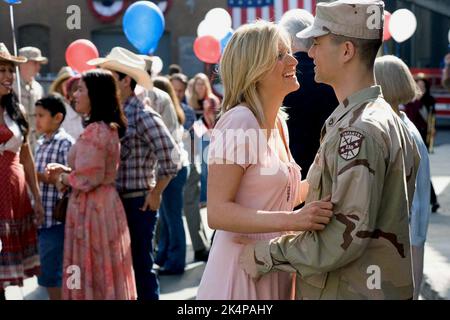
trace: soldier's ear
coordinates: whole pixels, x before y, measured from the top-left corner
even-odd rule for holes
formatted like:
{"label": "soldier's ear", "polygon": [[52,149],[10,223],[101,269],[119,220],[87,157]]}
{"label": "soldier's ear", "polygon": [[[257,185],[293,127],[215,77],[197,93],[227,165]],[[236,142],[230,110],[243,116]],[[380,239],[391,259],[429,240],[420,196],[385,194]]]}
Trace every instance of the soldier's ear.
{"label": "soldier's ear", "polygon": [[344,62],[347,62],[351,60],[355,56],[356,52],[356,48],[354,44],[350,41],[345,41],[343,44],[343,51],[344,49],[343,56]]}

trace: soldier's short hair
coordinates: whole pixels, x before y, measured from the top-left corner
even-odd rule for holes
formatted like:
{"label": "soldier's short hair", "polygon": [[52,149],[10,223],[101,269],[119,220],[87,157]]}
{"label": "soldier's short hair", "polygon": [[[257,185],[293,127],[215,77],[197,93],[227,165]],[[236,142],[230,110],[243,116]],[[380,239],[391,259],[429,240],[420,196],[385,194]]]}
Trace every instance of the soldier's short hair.
{"label": "soldier's short hair", "polygon": [[375,60],[375,64],[374,71],[377,84],[381,86],[384,98],[391,106],[396,107],[402,104],[408,103],[412,101],[421,94],[420,89],[417,85],[407,65],[399,58],[391,55],[385,55],[387,56],[380,57]]}
{"label": "soldier's short hair", "polygon": [[347,41],[352,43],[355,47],[358,54],[361,60],[367,68],[369,70],[373,70],[374,63],[378,52],[382,44],[382,39],[367,39],[353,38],[345,36],[333,34],[330,34],[332,42],[337,45],[341,44]]}

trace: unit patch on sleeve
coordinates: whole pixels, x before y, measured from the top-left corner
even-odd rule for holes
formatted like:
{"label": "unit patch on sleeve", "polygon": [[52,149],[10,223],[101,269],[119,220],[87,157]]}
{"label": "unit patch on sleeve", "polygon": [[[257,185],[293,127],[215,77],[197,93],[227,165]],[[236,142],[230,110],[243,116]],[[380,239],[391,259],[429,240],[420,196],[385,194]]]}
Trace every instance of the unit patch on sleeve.
{"label": "unit patch on sleeve", "polygon": [[360,152],[360,148],[364,139],[364,135],[359,132],[355,131],[345,131],[341,133],[339,149],[339,153],[341,157],[345,160],[349,160],[353,159],[358,156],[359,152]]}

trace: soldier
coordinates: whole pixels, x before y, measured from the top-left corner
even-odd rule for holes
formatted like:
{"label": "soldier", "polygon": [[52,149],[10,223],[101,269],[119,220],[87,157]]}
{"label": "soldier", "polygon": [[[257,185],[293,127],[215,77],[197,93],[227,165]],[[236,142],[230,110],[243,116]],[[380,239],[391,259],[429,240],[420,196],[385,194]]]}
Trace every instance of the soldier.
{"label": "soldier", "polygon": [[320,199],[331,193],[334,217],[323,231],[304,232],[283,236],[273,240],[251,243],[245,238],[236,238],[236,242],[248,245],[244,248],[240,259],[241,267],[254,277],[273,271],[297,272],[296,293],[298,299],[412,299],[413,293],[408,217],[419,159],[416,146],[399,118],[383,98],[380,87],[375,85],[373,67],[377,52],[382,43],[384,2],[380,1],[339,0],[331,3],[318,3],[314,25],[296,35],[303,38],[314,37],[314,44],[309,53],[316,66],[315,81],[332,85],[340,104],[327,120],[322,130],[321,145],[307,177],[310,187],[306,203]]}
{"label": "soldier", "polygon": [[[30,127],[29,141],[32,153],[34,155],[38,134],[37,136],[35,125],[35,102],[42,98],[44,94],[43,87],[35,79],[36,75],[39,74],[42,65],[48,63],[48,58],[43,57],[40,49],[33,47],[24,47],[19,50],[19,55],[27,58],[28,59],[27,63],[19,66],[20,74],[21,96],[21,103],[25,108]],[[16,81],[15,86],[17,91],[18,84]]]}

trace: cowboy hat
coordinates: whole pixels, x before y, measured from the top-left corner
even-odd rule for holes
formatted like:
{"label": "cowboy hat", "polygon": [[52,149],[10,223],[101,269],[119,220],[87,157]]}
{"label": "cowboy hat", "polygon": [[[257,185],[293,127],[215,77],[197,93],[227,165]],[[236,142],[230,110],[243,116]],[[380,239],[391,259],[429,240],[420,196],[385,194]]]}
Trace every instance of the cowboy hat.
{"label": "cowboy hat", "polygon": [[19,64],[25,63],[27,62],[27,58],[26,57],[18,56],[14,56],[10,54],[6,46],[3,42],[0,42],[0,61],[7,61],[12,63],[16,65]]}
{"label": "cowboy hat", "polygon": [[119,47],[114,47],[110,53],[104,58],[99,58],[93,59],[87,62],[88,65],[101,67],[101,68],[119,72],[125,74],[129,76],[136,81],[136,83],[145,88],[149,90],[152,88],[152,82],[150,77],[146,71],[146,61],[141,57],[126,49]]}
{"label": "cowboy hat", "polygon": [[69,79],[75,75],[75,73],[71,67],[65,66],[61,68],[58,73],[55,80],[52,83],[49,89],[49,91],[50,93],[58,91],[58,86],[59,88],[60,84]]}
{"label": "cowboy hat", "polygon": [[24,47],[20,49],[19,50],[19,55],[22,56],[26,57],[29,61],[34,61],[38,62],[42,64],[47,64],[48,62],[48,58],[42,56],[41,50],[35,47],[33,47],[27,46],[29,47]]}

